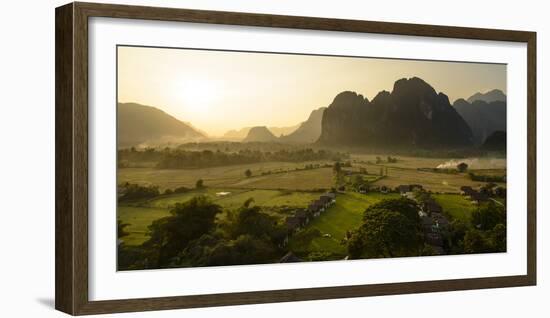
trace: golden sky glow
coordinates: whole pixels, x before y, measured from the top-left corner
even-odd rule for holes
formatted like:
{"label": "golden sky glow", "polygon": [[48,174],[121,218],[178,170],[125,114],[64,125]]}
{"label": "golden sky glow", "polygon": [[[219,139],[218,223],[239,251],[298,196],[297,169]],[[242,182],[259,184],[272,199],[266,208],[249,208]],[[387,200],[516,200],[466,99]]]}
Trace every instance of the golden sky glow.
{"label": "golden sky glow", "polygon": [[355,91],[371,99],[381,90],[391,91],[395,80],[416,76],[422,78],[438,91],[447,94],[451,102],[459,98],[467,98],[477,92],[484,92],[496,88],[506,92],[506,65],[361,58],[237,52],[129,47],[118,47],[118,102],[133,102],[156,107],[181,120],[189,123],[212,136],[220,136],[228,130],[249,126],[292,126],[307,119],[312,110],[329,105],[338,93],[347,90]]}

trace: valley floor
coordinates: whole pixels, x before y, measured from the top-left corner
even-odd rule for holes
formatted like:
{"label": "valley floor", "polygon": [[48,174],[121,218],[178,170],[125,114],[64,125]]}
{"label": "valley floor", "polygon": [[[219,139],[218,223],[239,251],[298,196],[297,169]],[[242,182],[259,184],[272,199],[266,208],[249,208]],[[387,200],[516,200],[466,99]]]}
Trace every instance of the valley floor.
{"label": "valley floor", "polygon": [[[148,239],[147,227],[155,220],[168,215],[171,208],[178,202],[184,202],[198,195],[205,195],[225,209],[235,209],[251,198],[268,213],[275,216],[282,222],[298,208],[306,208],[310,202],[316,199],[324,192],[335,186],[335,180],[332,168],[326,167],[327,161],[295,163],[271,162],[198,169],[175,169],[129,168],[118,169],[118,184],[127,182],[145,185],[158,185],[161,191],[184,186],[193,190],[183,193],[161,195],[152,199],[120,203],[118,207],[118,218],[124,223],[129,224],[126,230],[130,235],[123,239],[126,245],[139,245]],[[467,173],[447,173],[427,171],[418,169],[437,167],[447,159],[408,157],[401,157],[394,163],[378,162],[375,155],[352,156],[352,168],[346,168],[352,174],[362,170],[362,177],[374,186],[393,188],[403,184],[421,184],[425,189],[434,193],[434,198],[451,217],[466,221],[473,208],[472,202],[459,195],[461,186],[479,187],[486,183],[473,181],[469,178]],[[336,204],[310,223],[309,227],[318,229],[323,236],[315,238],[302,247],[291,239],[290,246],[301,254],[319,251],[345,256],[345,246],[340,243],[347,231],[356,228],[361,222],[362,213],[368,206],[385,198],[393,198],[400,195],[393,193],[386,194],[375,192],[361,194],[351,189],[341,189]],[[502,166],[488,170],[489,166],[474,171],[497,173],[506,173]],[[192,189],[198,179],[204,180],[205,189]],[[317,168],[303,169],[306,164],[315,164]],[[249,168],[253,175],[247,178],[244,173]]]}

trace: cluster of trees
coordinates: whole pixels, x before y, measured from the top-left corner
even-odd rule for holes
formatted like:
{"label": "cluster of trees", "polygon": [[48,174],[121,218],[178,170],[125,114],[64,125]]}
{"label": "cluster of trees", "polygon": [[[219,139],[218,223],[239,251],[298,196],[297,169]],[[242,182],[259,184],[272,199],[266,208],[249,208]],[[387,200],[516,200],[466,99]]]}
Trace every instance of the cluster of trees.
{"label": "cluster of trees", "polygon": [[449,233],[449,252],[452,254],[475,253],[502,252],[506,251],[506,208],[491,201],[487,204],[482,206],[473,212],[469,221],[470,224],[460,220],[452,220]]}
{"label": "cluster of trees", "polygon": [[[174,189],[165,189],[164,194],[167,195],[172,194],[185,193],[190,191],[193,189],[183,186],[181,186]],[[198,179],[197,182],[200,180],[201,182],[201,187],[202,185],[202,179]]]}
{"label": "cluster of trees", "polygon": [[471,172],[470,171],[469,176],[472,181],[485,182],[502,182],[500,183],[506,182],[506,175],[486,175],[478,174]]}
{"label": "cluster of trees", "polygon": [[152,186],[146,186],[135,184],[126,183],[118,187],[122,187],[123,193],[118,200],[125,201],[143,199],[147,199],[155,197],[160,195],[159,187],[151,185]]}
{"label": "cluster of trees", "polygon": [[404,198],[396,199],[384,200],[367,208],[363,215],[363,222],[359,228],[350,232],[347,245],[349,257],[353,259],[410,256],[422,255],[424,248],[424,242],[417,205],[414,201]]}
{"label": "cluster of trees", "polygon": [[[387,157],[385,162],[390,163],[397,163],[398,159],[395,157],[387,156]],[[375,163],[378,164],[384,163],[383,159],[379,156],[377,156],[376,159]]]}
{"label": "cluster of trees", "polygon": [[222,221],[217,221],[219,216],[224,210],[205,196],[198,196],[185,203],[178,203],[171,211],[171,215],[154,221],[149,227],[150,239],[138,247],[127,247],[119,244],[119,269],[145,269],[195,266],[206,266],[248,264],[268,263],[277,261],[283,252],[280,247],[286,236],[286,228],[278,224],[276,219],[268,214],[263,212],[259,206],[252,206],[253,200],[249,199],[238,209],[228,212]]}
{"label": "cluster of trees", "polygon": [[464,163],[466,162],[462,162],[460,163],[456,166],[456,167],[459,172],[466,172],[468,168],[468,164]]}
{"label": "cluster of trees", "polygon": [[368,184],[368,182],[364,179],[363,175],[358,174],[353,176],[350,181],[352,188],[358,191],[361,186],[364,186]]}
{"label": "cluster of trees", "polygon": [[270,151],[289,150],[287,151],[302,150],[308,148],[312,148],[312,145],[296,144],[291,144],[276,142],[246,142],[246,143],[235,141],[236,142],[228,141],[205,141],[201,142],[191,142],[178,145],[177,148],[181,150],[198,151],[208,150],[212,151],[233,152],[238,152],[242,150],[248,150],[264,152]]}
{"label": "cluster of trees", "polygon": [[[394,257],[405,256],[417,256],[429,254],[429,248],[425,243],[417,205],[414,201],[403,198],[398,199],[384,200],[367,208],[363,215],[363,222],[359,228],[348,233],[347,247],[349,257],[353,259]],[[444,249],[450,254],[506,252],[506,208],[491,201],[473,212],[469,221],[453,220],[449,226],[443,233]]]}
{"label": "cluster of trees", "polygon": [[134,148],[118,150],[118,155],[119,167],[124,167],[134,165],[137,163],[148,163],[155,162],[158,168],[171,168],[175,169],[184,168],[195,168],[254,163],[271,161],[294,162],[321,160],[338,160],[349,157],[349,155],[337,152],[333,152],[325,150],[314,150],[310,148],[290,150],[285,149],[274,151],[265,151],[244,149],[234,152],[227,152],[219,150],[214,151],[210,150],[193,151],[176,148],[169,148],[159,149],[149,148],[142,150],[138,150]]}
{"label": "cluster of trees", "polygon": [[[150,199],[160,195],[161,193],[158,186],[150,185],[146,185],[132,184],[127,182],[118,186],[122,189],[122,194],[119,198],[120,202],[144,199]],[[174,189],[166,188],[162,194],[167,195],[171,194],[184,193],[191,191],[193,189],[183,186],[181,186]],[[203,179],[198,179],[195,184],[195,189],[200,189],[205,187]]]}

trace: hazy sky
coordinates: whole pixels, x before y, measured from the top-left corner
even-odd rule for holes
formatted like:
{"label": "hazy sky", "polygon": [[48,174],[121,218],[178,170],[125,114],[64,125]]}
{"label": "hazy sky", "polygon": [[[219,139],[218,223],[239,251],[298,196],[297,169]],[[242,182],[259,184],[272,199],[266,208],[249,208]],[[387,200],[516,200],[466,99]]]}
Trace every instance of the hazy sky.
{"label": "hazy sky", "polygon": [[506,65],[361,58],[237,52],[129,47],[118,47],[118,102],[133,102],[156,107],[183,121],[187,122],[212,136],[220,136],[228,130],[249,126],[292,126],[307,119],[312,110],[329,105],[339,92],[350,90],[362,94],[371,100],[381,90],[391,91],[395,81],[401,78],[420,77],[433,86],[436,91],[445,93],[453,103],[457,98],[467,98],[477,92],[484,92],[496,88],[506,92]]}

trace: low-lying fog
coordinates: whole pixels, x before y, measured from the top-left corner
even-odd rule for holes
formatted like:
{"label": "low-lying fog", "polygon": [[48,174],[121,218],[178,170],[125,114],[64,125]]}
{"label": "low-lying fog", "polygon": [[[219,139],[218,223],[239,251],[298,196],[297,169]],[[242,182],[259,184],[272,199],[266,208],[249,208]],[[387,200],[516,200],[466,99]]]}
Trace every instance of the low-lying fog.
{"label": "low-lying fog", "polygon": [[469,169],[493,169],[506,168],[506,158],[468,158],[466,159],[453,159],[443,163],[437,166],[438,169],[455,168],[459,163],[463,162],[467,164]]}

